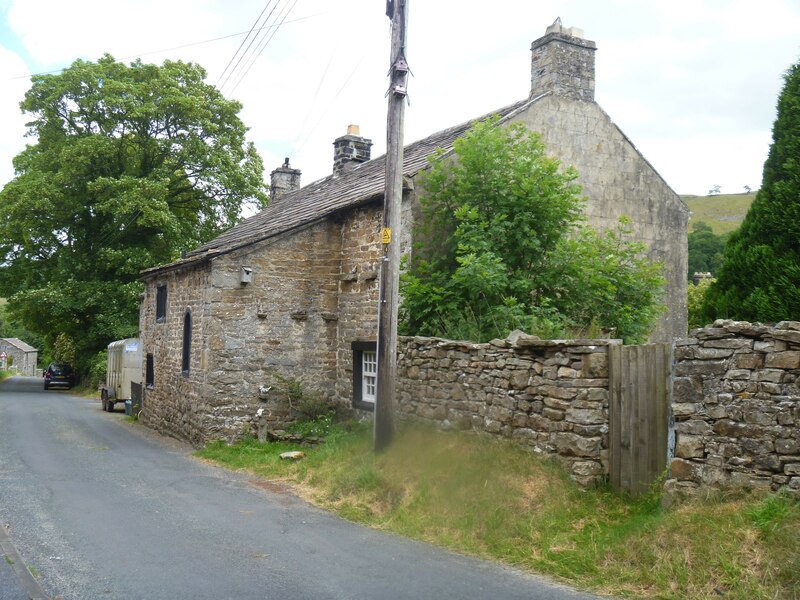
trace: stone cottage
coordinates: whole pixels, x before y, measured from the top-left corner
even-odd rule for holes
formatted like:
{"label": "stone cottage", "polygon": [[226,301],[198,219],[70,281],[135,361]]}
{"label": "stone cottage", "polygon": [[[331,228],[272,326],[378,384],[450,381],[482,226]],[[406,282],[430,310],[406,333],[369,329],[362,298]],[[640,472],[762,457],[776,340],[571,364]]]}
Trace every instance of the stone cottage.
{"label": "stone cottage", "polygon": [[[334,142],[334,174],[301,188],[300,173],[287,162],[272,173],[272,199],[267,208],[177,261],[142,273],[146,287],[139,313],[146,386],[142,419],[146,424],[198,444],[217,438],[231,439],[252,428],[257,414],[270,416],[270,389],[280,377],[289,378],[337,403],[369,410],[374,402],[378,257],[384,183],[384,157],[370,160],[370,143],[355,127]],[[530,97],[492,112],[504,123],[520,121],[541,134],[550,154],[577,168],[586,197],[589,222],[598,228],[613,227],[622,214],[632,218],[635,237],[645,242],[652,257],[665,263],[669,287],[666,302],[670,309],[659,324],[655,339],[669,339],[686,334],[687,207],[594,100],[594,43],[557,21],[533,46]],[[404,252],[410,248],[410,223],[417,196],[416,177],[427,165],[427,158],[436,148],[448,149],[471,125],[463,122],[405,147],[402,242]]]}
{"label": "stone cottage", "polygon": [[17,338],[0,338],[0,358],[4,354],[5,358],[0,360],[1,367],[13,370],[24,375],[35,375],[37,370],[38,350],[25,342]]}

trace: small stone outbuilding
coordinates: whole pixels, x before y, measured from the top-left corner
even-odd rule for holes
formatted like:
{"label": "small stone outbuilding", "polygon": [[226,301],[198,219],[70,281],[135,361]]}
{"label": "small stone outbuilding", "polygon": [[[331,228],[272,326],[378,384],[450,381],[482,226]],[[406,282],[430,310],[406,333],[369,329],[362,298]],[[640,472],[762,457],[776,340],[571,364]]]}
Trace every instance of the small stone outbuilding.
{"label": "small stone outbuilding", "polygon": [[[271,403],[274,383],[285,377],[337,404],[368,410],[374,403],[375,363],[374,345],[377,323],[378,270],[385,158],[370,159],[370,143],[355,127],[334,143],[334,174],[301,188],[300,173],[287,162],[272,173],[272,198],[267,208],[175,262],[143,272],[146,287],[141,306],[140,321],[146,388],[142,422],[199,445],[215,438],[232,439],[254,430],[257,421],[283,418]],[[686,334],[687,207],[594,100],[594,43],[557,22],[533,46],[530,97],[492,112],[500,117],[500,125],[519,121],[540,134],[550,153],[566,165],[575,165],[587,199],[588,222],[598,228],[614,227],[622,215],[631,217],[635,237],[647,244],[651,257],[664,263],[669,285],[665,302],[669,307],[653,338],[663,340]],[[469,121],[439,132],[405,147],[401,247],[405,253],[411,249],[410,227],[417,198],[416,176],[428,166],[428,157],[439,147],[446,151],[472,125]]]}
{"label": "small stone outbuilding", "polygon": [[0,361],[3,367],[17,372],[24,375],[37,375],[38,350],[25,342],[17,338],[0,338],[0,357],[4,352],[6,356],[5,360]]}

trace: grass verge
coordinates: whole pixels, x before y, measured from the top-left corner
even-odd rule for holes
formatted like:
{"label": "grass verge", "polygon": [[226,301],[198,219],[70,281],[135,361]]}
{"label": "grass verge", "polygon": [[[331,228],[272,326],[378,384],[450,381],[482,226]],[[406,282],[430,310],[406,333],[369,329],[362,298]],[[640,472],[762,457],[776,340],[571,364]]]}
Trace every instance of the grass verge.
{"label": "grass verge", "polygon": [[324,445],[308,451],[305,459],[296,463],[280,460],[279,453],[299,448],[286,443],[260,443],[251,439],[232,446],[214,442],[197,455],[236,470],[246,470],[259,476],[291,482],[303,497],[348,519],[469,554],[498,560],[530,571],[550,575],[584,589],[615,596],[664,599],[703,598],[752,599],[797,598],[800,587],[800,504],[790,496],[735,494],[694,499],[663,510],[657,491],[634,501],[606,488],[584,490],[574,484],[555,461],[537,456],[503,440],[418,428],[405,428],[388,451],[375,455],[371,449],[371,431],[361,424],[334,429]]}

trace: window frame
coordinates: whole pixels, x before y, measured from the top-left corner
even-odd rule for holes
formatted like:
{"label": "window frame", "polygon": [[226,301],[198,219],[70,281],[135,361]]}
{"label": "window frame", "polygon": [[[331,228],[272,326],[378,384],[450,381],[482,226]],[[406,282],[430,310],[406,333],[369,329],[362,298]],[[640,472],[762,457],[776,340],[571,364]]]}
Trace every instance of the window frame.
{"label": "window frame", "polygon": [[184,313],[182,343],[182,354],[181,371],[182,375],[187,376],[189,375],[190,371],[192,336],[192,312],[190,308],[187,308]]}
{"label": "window frame", "polygon": [[146,372],[145,383],[146,389],[154,389],[154,355],[151,353],[146,353]]}
{"label": "window frame", "polygon": [[158,284],[156,287],[156,314],[155,323],[162,323],[166,321],[167,308],[168,292],[166,284]]}
{"label": "window frame", "polygon": [[352,401],[353,408],[369,411],[374,411],[375,407],[375,400],[364,400],[364,356],[365,352],[375,352],[376,360],[375,366],[376,370],[375,374],[377,386],[377,344],[373,341],[355,341],[351,343],[353,359],[353,377],[352,386],[353,390]]}

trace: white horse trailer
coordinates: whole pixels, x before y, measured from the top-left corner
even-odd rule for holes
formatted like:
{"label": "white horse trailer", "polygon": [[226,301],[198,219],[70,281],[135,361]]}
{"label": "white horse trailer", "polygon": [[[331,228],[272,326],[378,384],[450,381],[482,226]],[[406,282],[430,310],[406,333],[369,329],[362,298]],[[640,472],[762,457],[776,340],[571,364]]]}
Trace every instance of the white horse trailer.
{"label": "white horse trailer", "polygon": [[142,352],[139,338],[129,338],[112,342],[108,346],[108,354],[106,386],[101,389],[101,399],[103,411],[112,412],[116,403],[131,400],[133,396],[132,387],[137,387],[141,390],[142,376]]}

